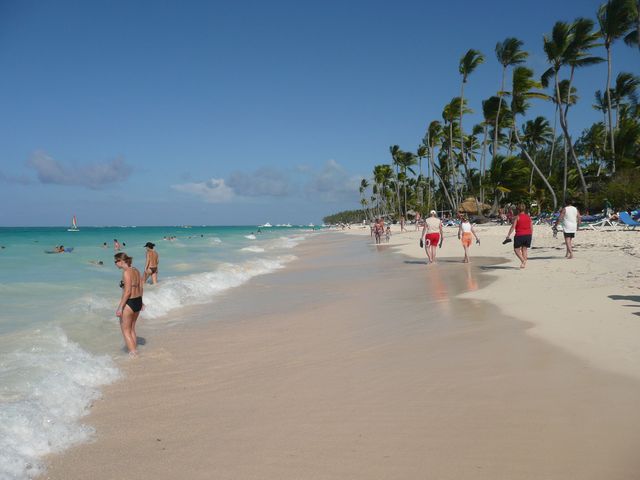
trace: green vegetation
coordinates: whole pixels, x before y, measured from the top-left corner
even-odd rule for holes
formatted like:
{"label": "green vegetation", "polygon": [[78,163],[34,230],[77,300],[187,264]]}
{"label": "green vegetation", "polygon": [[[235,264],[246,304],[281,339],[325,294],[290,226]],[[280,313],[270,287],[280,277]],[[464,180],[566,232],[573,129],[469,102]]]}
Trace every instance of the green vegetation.
{"label": "green vegetation", "polygon": [[348,210],[324,217],[322,221],[326,224],[351,223],[349,224],[357,223],[361,223],[362,221],[367,219],[367,213],[363,210]]}
{"label": "green vegetation", "polygon": [[[390,163],[374,166],[371,178],[361,180],[360,191],[361,211],[342,212],[325,218],[325,222],[360,222],[364,218],[382,216],[394,218],[416,211],[425,213],[432,209],[458,211],[462,204],[490,205],[493,211],[506,202],[536,203],[541,210],[554,210],[570,196],[580,198],[585,208],[600,209],[607,198],[617,208],[636,206],[640,201],[640,111],[637,92],[640,85],[640,77],[630,72],[619,72],[614,80],[612,73],[612,59],[615,47],[639,49],[638,36],[640,0],[609,0],[598,9],[594,19],[579,18],[572,22],[556,22],[549,34],[543,35],[543,46],[549,68],[537,78],[532,69],[524,65],[529,55],[518,38],[508,38],[496,44],[495,56],[502,69],[500,89],[481,101],[483,122],[465,129],[463,123],[464,116],[472,111],[463,91],[473,72],[485,63],[486,58],[480,51],[470,49],[460,58],[459,69],[461,80],[460,96],[453,98],[443,106],[442,119],[429,121],[424,137],[415,152],[401,149],[399,145],[389,147]],[[601,80],[605,90],[594,92],[594,108],[602,113],[602,120],[586,129],[573,141],[570,128],[571,107],[589,96],[578,97],[574,82],[577,75],[588,74],[589,66],[607,61],[607,78]],[[524,119],[533,101],[551,102],[554,118]]]}

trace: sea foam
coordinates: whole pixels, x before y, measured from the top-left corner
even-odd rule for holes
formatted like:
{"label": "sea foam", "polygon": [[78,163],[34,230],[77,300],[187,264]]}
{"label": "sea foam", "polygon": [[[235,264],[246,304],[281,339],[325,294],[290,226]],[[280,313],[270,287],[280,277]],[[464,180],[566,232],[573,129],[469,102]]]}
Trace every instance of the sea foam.
{"label": "sea foam", "polygon": [[180,307],[192,304],[203,304],[211,301],[215,295],[230,288],[236,287],[259,275],[263,275],[274,271],[283,268],[286,263],[296,259],[292,254],[269,259],[257,259],[237,264],[223,263],[214,271],[195,274],[186,276],[169,278],[158,284],[156,289],[144,291],[144,300],[145,304],[144,317],[152,319],[163,316]]}
{"label": "sea foam", "polygon": [[99,386],[114,382],[121,374],[108,356],[94,356],[68,339],[62,329],[53,327],[31,332],[28,337],[17,342],[18,348],[0,356],[0,379],[2,384],[0,410],[0,479],[7,480],[32,478],[43,473],[44,469],[40,459],[45,455],[62,451],[73,445],[87,440],[94,433],[91,428],[79,423],[79,419],[86,414],[93,401],[100,397]]}

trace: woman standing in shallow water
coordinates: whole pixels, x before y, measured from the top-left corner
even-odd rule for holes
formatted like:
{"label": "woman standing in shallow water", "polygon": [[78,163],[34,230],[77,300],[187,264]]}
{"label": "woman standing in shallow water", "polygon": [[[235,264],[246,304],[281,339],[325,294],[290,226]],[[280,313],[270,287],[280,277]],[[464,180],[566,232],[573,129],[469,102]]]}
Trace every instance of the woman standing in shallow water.
{"label": "woman standing in shallow water", "polygon": [[115,315],[120,318],[120,324],[122,333],[130,356],[134,357],[137,356],[137,337],[135,328],[137,319],[143,307],[142,295],[143,293],[143,281],[140,273],[136,268],[131,266],[133,258],[122,252],[114,255],[114,264],[124,272],[120,284],[122,291],[122,295]]}

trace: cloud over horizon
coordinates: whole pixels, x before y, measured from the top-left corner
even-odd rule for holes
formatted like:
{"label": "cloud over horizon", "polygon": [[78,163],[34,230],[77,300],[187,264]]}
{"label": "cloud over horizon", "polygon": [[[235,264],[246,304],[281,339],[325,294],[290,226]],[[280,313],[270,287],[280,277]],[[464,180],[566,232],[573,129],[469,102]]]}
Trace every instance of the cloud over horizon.
{"label": "cloud over horizon", "polygon": [[274,196],[279,197],[286,196],[292,192],[287,174],[275,168],[269,167],[262,167],[255,171],[247,173],[243,172],[235,172],[231,174],[227,182],[237,195],[244,196]]}
{"label": "cloud over horizon", "polygon": [[339,163],[330,158],[319,172],[312,172],[310,180],[306,186],[307,195],[314,196],[319,196],[323,201],[331,203],[353,199],[357,201],[357,194],[360,182],[360,177],[356,175],[350,175]]}
{"label": "cloud over horizon", "polygon": [[74,186],[81,186],[92,189],[99,189],[107,185],[128,179],[133,169],[125,163],[123,158],[119,157],[107,162],[99,162],[83,165],[66,165],[54,159],[43,151],[36,151],[27,162],[27,166],[35,170],[38,179],[41,183]]}
{"label": "cloud over horizon", "polygon": [[263,167],[251,172],[233,172],[226,180],[222,178],[213,178],[200,182],[191,182],[171,185],[171,189],[196,196],[208,203],[225,203],[235,200],[248,199],[254,197],[270,197],[279,198],[303,196],[312,200],[333,203],[344,201],[357,201],[360,176],[352,175],[336,161],[331,159],[324,164],[321,169],[316,171],[311,167],[297,169],[296,174],[297,184],[293,183],[288,173],[273,167]]}
{"label": "cloud over horizon", "polygon": [[197,196],[208,203],[229,203],[235,196],[233,189],[226,185],[224,179],[212,178],[203,182],[192,182],[188,183],[171,185],[171,188],[177,191]]}

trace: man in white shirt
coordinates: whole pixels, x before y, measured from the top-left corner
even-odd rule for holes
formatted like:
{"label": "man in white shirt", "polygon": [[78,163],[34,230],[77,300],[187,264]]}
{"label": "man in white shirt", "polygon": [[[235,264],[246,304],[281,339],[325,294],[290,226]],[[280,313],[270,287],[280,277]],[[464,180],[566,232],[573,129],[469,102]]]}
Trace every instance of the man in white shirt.
{"label": "man in white shirt", "polygon": [[577,231],[578,231],[581,220],[581,215],[577,208],[573,205],[570,199],[566,201],[566,206],[561,211],[555,226],[562,222],[566,251],[565,257],[568,259],[573,259],[573,239]]}

